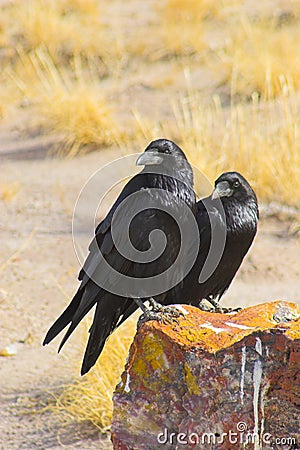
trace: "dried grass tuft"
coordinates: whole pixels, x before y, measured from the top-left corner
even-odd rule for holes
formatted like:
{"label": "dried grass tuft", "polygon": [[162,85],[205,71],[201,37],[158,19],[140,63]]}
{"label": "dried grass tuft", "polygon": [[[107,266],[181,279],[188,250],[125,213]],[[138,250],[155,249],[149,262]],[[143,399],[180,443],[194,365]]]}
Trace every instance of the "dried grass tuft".
{"label": "dried grass tuft", "polygon": [[92,423],[102,431],[105,432],[111,423],[112,417],[112,395],[123,371],[130,346],[136,331],[136,319],[130,318],[126,323],[113,333],[107,342],[101,355],[95,366],[86,375],[70,385],[65,387],[60,395],[56,400],[56,404],[49,407],[60,415],[61,418],[70,419],[79,422],[88,421]]}

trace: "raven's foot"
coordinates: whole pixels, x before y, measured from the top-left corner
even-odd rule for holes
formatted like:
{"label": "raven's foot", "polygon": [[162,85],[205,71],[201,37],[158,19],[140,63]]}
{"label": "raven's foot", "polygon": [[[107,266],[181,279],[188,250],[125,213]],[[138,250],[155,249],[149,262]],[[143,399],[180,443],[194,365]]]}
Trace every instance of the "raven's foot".
{"label": "raven's foot", "polygon": [[148,321],[153,320],[157,321],[160,323],[164,322],[163,321],[160,313],[157,313],[150,310],[148,310],[142,314],[139,318],[137,324],[138,329],[142,324]]}
{"label": "raven's foot", "polygon": [[[209,311],[207,312],[226,314],[235,313],[241,310],[243,308],[239,307],[235,308],[231,308],[221,307],[217,301],[211,298],[206,298],[208,299],[201,300],[199,303],[199,308],[203,311]],[[209,304],[208,304],[204,301],[206,300]]]}
{"label": "raven's foot", "polygon": [[146,310],[138,320],[138,326],[139,326],[149,320],[155,320],[161,323],[167,323],[171,324],[174,322],[179,324],[178,318],[183,316],[185,314],[175,307],[162,305],[154,300],[153,298],[149,298],[149,302],[151,306],[151,310]]}
{"label": "raven's foot", "polygon": [[198,308],[203,311],[206,312],[214,312],[215,308],[212,304],[209,303],[204,300],[201,300],[198,305]]}
{"label": "raven's foot", "polygon": [[179,317],[183,317],[185,316],[184,312],[180,310],[175,306],[168,306],[162,305],[154,300],[153,298],[149,298],[149,302],[152,308],[152,311],[156,313],[161,314],[163,322],[172,323],[172,321],[175,321],[178,325],[178,319]]}

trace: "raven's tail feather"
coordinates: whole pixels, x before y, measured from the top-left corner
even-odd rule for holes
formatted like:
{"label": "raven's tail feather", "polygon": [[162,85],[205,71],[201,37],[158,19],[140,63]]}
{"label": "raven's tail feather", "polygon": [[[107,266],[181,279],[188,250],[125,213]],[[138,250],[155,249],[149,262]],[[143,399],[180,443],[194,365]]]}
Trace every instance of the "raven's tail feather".
{"label": "raven's tail feather", "polygon": [[89,281],[83,289],[80,287],[69,305],[49,330],[44,340],[43,345],[47,344],[54,339],[68,324],[69,327],[59,346],[59,352],[79,323],[95,304],[97,304],[92,325],[89,332],[90,334],[83,361],[81,373],[82,375],[89,371],[97,360],[109,335],[133,312],[138,308],[135,302],[130,299],[119,297],[104,291],[93,282]]}
{"label": "raven's tail feather", "polygon": [[43,345],[50,343],[66,326],[71,323],[71,324],[59,347],[59,352],[62,347],[68,338],[81,320],[94,305],[96,301],[96,298],[99,293],[100,289],[96,284],[89,282],[82,290],[82,284],[79,288],[69,305],[61,315],[55,322],[48,331],[44,340]]}
{"label": "raven's tail feather", "polygon": [[71,321],[80,303],[82,295],[82,291],[79,289],[68,306],[58,319],[55,322],[48,331],[43,341],[43,345],[49,344]]}
{"label": "raven's tail feather", "polygon": [[86,374],[96,362],[101,352],[108,337],[115,329],[124,308],[124,298],[120,297],[116,297],[112,298],[111,294],[109,294],[103,298],[97,304],[92,325],[89,332],[90,334],[84,357],[81,370],[81,375]]}
{"label": "raven's tail feather", "polygon": [[120,319],[116,325],[116,329],[117,328],[121,325],[139,308],[137,304],[137,303],[134,302],[136,301],[129,299],[125,305],[124,310]]}
{"label": "raven's tail feather", "polygon": [[66,333],[61,342],[58,351],[59,353],[60,351],[67,340],[80,322],[95,304],[98,298],[98,294],[102,290],[94,283],[89,282],[85,287],[79,305],[72,318],[71,323]]}

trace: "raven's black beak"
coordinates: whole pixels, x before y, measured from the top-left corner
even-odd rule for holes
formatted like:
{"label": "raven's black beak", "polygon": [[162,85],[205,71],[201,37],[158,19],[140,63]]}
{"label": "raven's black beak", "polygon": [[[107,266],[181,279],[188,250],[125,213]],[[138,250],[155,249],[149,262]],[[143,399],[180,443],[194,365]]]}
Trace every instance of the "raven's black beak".
{"label": "raven's black beak", "polygon": [[163,161],[163,157],[159,152],[154,150],[155,151],[148,151],[141,154],[138,158],[136,162],[136,165],[145,165],[143,166],[152,165],[157,165],[162,163]]}
{"label": "raven's black beak", "polygon": [[227,181],[222,181],[218,183],[213,191],[212,196],[211,196],[213,200],[218,198],[225,197],[229,197],[232,195],[233,191],[233,189],[232,189]]}

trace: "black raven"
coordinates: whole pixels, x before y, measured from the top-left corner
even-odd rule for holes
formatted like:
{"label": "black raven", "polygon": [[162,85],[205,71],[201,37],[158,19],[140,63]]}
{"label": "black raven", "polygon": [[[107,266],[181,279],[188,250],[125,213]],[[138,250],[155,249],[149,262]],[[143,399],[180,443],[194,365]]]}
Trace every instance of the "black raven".
{"label": "black raven", "polygon": [[[209,197],[199,200],[196,205],[196,219],[198,227],[200,244],[194,236],[190,236],[191,247],[197,246],[197,257],[195,263],[190,271],[178,285],[168,291],[163,300],[163,305],[182,304],[187,304],[206,309],[203,299],[207,300],[213,307],[215,312],[231,312],[230,308],[221,308],[218,303],[222,296],[228,288],[252,243],[256,233],[259,215],[257,200],[255,193],[245,178],[237,172],[225,172],[215,182],[215,188]],[[118,325],[122,324],[137,308],[135,304],[131,304],[125,312]]]}
{"label": "black raven", "polygon": [[[47,344],[69,324],[69,327],[60,345],[59,351],[75,328],[92,307],[96,305],[94,316],[82,365],[81,374],[86,373],[94,365],[102,350],[107,338],[121,322],[126,311],[137,309],[139,304],[147,318],[159,316],[163,308],[152,299],[153,295],[160,304],[164,304],[164,298],[171,285],[175,286],[182,277],[180,270],[170,271],[161,283],[151,281],[176,263],[182,240],[180,221],[186,224],[192,220],[188,213],[194,218],[196,202],[193,187],[193,172],[183,152],[174,142],[164,139],[159,139],[151,143],[137,161],[137,165],[145,165],[144,169],[127,183],[106,217],[96,228],[95,236],[89,247],[89,254],[79,274],[80,285],[70,304],[52,326],[45,337],[43,345]],[[143,303],[148,299],[152,305],[150,313]],[[136,259],[135,250],[139,252],[138,257],[144,254],[148,258]],[[129,251],[125,256],[122,252],[125,248]],[[166,239],[163,246],[162,233]],[[133,244],[128,250],[128,241]],[[127,234],[125,228],[130,221]],[[170,308],[164,309],[169,314]],[[161,232],[152,234],[153,230]],[[157,256],[155,259],[151,251]],[[183,258],[187,257],[184,252]]]}
{"label": "black raven", "polygon": [[[216,311],[225,312],[226,308],[220,308],[218,302],[228,288],[234,277],[251,245],[256,234],[259,215],[257,200],[255,193],[245,178],[237,172],[225,172],[215,182],[215,188],[210,196],[197,202],[196,217],[200,235],[200,244],[197,259],[190,273],[174,288],[170,290],[164,300],[164,304],[182,303],[202,307],[201,299],[207,299]],[[200,275],[204,267],[207,262],[206,273]],[[214,251],[209,256],[210,248]]]}

